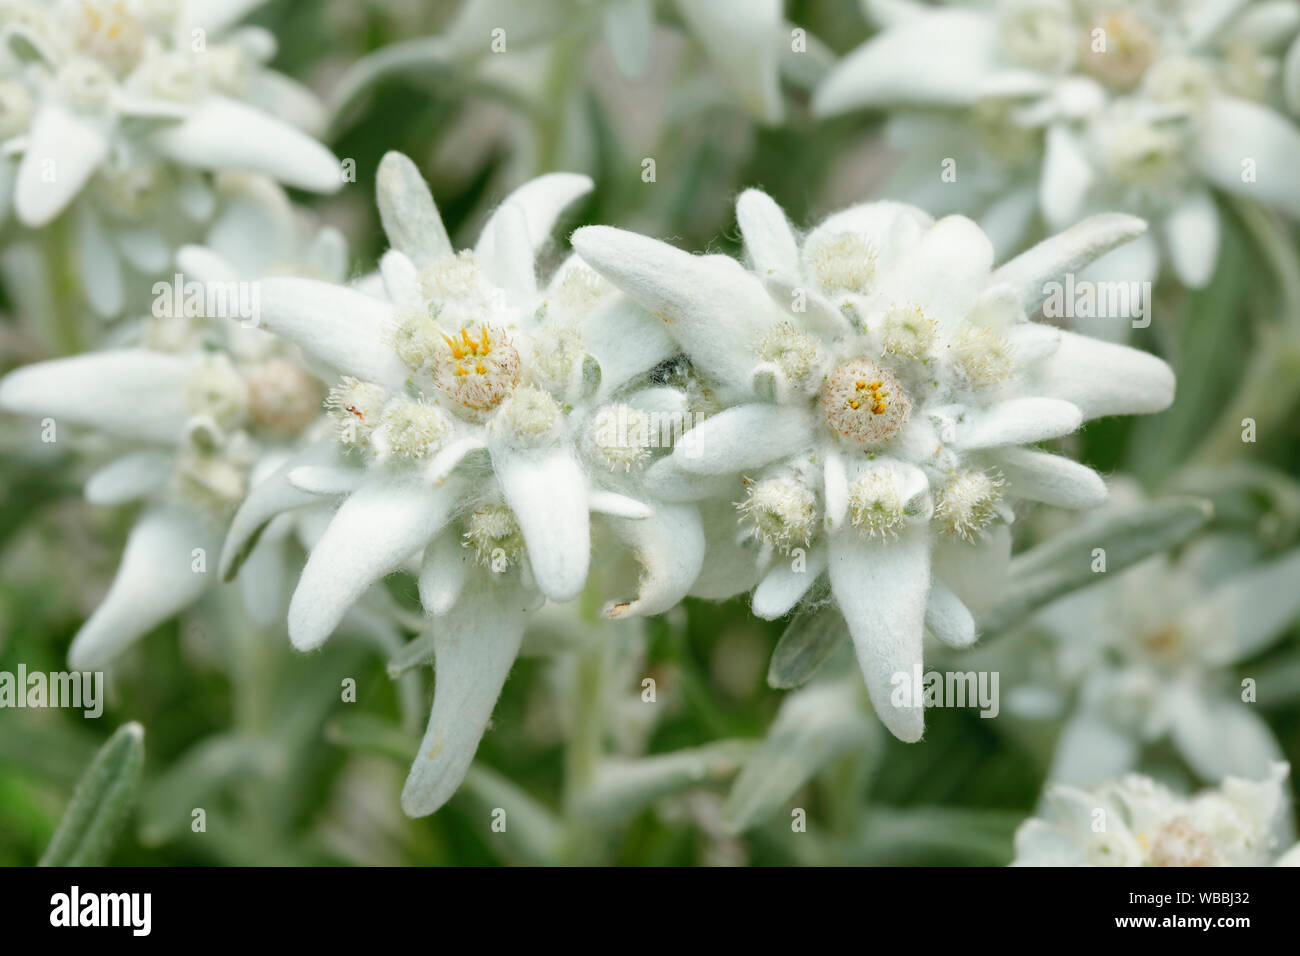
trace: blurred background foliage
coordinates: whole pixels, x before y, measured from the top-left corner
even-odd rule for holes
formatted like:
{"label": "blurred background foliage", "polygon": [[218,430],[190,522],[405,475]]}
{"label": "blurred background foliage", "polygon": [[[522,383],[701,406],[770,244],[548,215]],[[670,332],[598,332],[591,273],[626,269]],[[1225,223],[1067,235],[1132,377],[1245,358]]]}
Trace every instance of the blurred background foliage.
{"label": "blurred background foliage", "polygon": [[[543,817],[565,808],[564,659],[528,656],[513,669],[469,781],[447,809],[420,821],[402,817],[397,799],[432,683],[421,673],[416,728],[375,644],[355,636],[308,655],[293,653],[282,633],[249,627],[219,595],[137,643],[111,676],[108,705],[98,721],[68,710],[0,710],[0,865],[34,865],[48,845],[80,776],[115,728],[133,719],[146,727],[146,769],[138,803],[108,862],[121,865],[492,864],[535,861],[546,824],[507,838],[490,831],[487,808],[507,802]],[[338,116],[326,140],[338,156],[356,161],[357,183],[333,197],[294,196],[349,236],[354,275],[370,269],[384,243],[372,197],[378,160],[389,149],[410,154],[426,175],[452,238],[464,245],[508,188],[551,168],[588,172],[597,188],[564,224],[618,223],[702,252],[738,249],[732,202],[742,188],[761,185],[802,225],[852,201],[871,197],[893,160],[880,142],[878,114],[818,122],[809,115],[807,84],[784,83],[788,116],[780,127],[763,127],[725,100],[692,91],[702,59],[664,4],[650,74],[638,82],[621,77],[600,42],[578,53],[563,47],[546,75],[568,84],[558,68],[583,71],[575,101],[514,101],[474,77],[450,70],[386,79]],[[793,863],[809,862],[1002,864],[1011,860],[1011,834],[1037,803],[1051,753],[1051,731],[962,709],[931,710],[924,742],[910,746],[881,733],[866,746],[832,761],[788,802],[807,811],[808,833],[792,833],[790,816],[778,814],[738,838],[721,824],[726,784],[738,761],[713,755],[674,793],[590,822],[591,844],[571,859],[620,864]],[[1199,293],[1161,292],[1153,323],[1134,342],[1168,358],[1180,373],[1178,401],[1162,415],[1095,422],[1063,446],[1105,474],[1134,473],[1150,491],[1191,491],[1216,502],[1215,527],[1250,531],[1278,551],[1300,536],[1299,471],[1300,318],[1289,290],[1264,267],[1257,238],[1262,228],[1296,242],[1285,226],[1230,207],[1215,281]],[[0,462],[0,670],[60,671],[72,635],[108,585],[131,514],[80,500],[81,464],[45,447]],[[642,746],[651,755],[763,738],[786,694],[766,685],[768,659],[787,622],[756,621],[742,599],[717,604],[693,600],[639,629],[644,655],[632,671],[611,667],[637,702],[643,675],[656,678],[657,717]],[[251,16],[281,42],[274,66],[328,97],[348,67],[371,50],[440,30],[460,4],[419,0],[273,0]],[[1239,669],[1261,679],[1261,709],[1293,765],[1300,765],[1300,642],[1294,625],[1286,639]],[[870,35],[855,2],[790,0],[785,15],[839,56]],[[0,359],[6,369],[40,355],[7,303]],[[1029,512],[1016,526],[1018,550],[1061,526],[1062,517]],[[1237,435],[1242,402],[1260,412],[1259,443],[1242,446]],[[416,581],[397,574],[387,581],[390,599],[414,610]],[[1173,753],[1156,748],[1142,764],[1191,781]],[[5,448],[16,447],[33,422],[4,419]],[[205,808],[206,833],[191,832],[193,807]],[[641,181],[645,157],[656,159],[656,183]],[[341,699],[346,678],[356,680],[356,703]]]}

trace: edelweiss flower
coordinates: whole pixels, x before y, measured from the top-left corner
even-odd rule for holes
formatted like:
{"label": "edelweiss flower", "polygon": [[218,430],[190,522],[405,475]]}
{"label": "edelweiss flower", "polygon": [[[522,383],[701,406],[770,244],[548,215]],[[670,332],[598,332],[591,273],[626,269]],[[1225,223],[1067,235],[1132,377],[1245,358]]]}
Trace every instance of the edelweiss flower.
{"label": "edelweiss flower", "polygon": [[[76,635],[68,656],[75,669],[100,668],[147,631],[198,600],[217,576],[207,563],[215,559],[226,524],[252,481],[273,470],[317,417],[322,387],[293,351],[266,333],[177,311],[184,303],[160,299],[162,314],[133,324],[123,331],[117,348],[28,365],[0,379],[0,408],[48,421],[57,442],[62,428],[85,428],[106,436],[115,459],[92,474],[85,487],[86,499],[99,506],[144,502],[108,594]],[[265,241],[277,208],[289,215],[287,199],[271,181],[246,177],[221,186],[222,208],[213,220],[210,242],[247,249]],[[285,525],[264,536],[266,545],[241,581],[249,614],[260,623],[271,618],[281,599],[277,560],[269,545],[290,530]],[[326,229],[311,239],[308,249],[335,248],[342,238]],[[346,264],[346,253],[325,257]],[[250,218],[251,208],[262,211],[258,222]]]}
{"label": "edelweiss flower", "polygon": [[434,812],[460,785],[518,649],[527,613],[545,599],[569,601],[584,588],[590,562],[592,512],[638,554],[644,570],[637,598],[609,604],[609,616],[658,613],[680,601],[699,573],[705,547],[698,512],[692,505],[648,505],[641,487],[642,473],[655,451],[654,415],[684,416],[686,395],[649,377],[676,349],[651,319],[573,257],[561,266],[543,291],[537,287],[535,256],[564,207],[591,187],[587,177],[551,173],[521,187],[496,210],[473,251],[454,252],[429,192],[409,158],[390,152],[378,170],[378,203],[392,248],[380,262],[387,300],[351,288],[299,278],[269,279],[260,283],[260,322],[341,374],[326,401],[336,441],[288,463],[254,490],[234,521],[221,560],[227,576],[268,519],[279,513],[330,496],[344,499],[307,561],[289,608],[289,634],[296,648],[312,649],[326,640],[351,605],[375,582],[421,552],[420,597],[429,616],[438,683],[429,728],[404,793],[404,806],[413,816]]}
{"label": "edelweiss flower", "polygon": [[164,270],[184,232],[211,215],[214,200],[200,172],[229,168],[263,173],[291,186],[329,193],[341,186],[340,164],[330,151],[290,123],[320,123],[320,109],[309,92],[263,66],[275,53],[275,40],[261,28],[243,28],[223,38],[218,35],[256,3],[227,4],[221,9],[164,0],[63,0],[49,5],[20,0],[6,0],[0,7],[0,214],[12,205],[20,223],[43,228],[76,200],[75,246],[89,305],[107,317],[120,313],[127,294],[123,263],[149,276]]}
{"label": "edelweiss flower", "polygon": [[1039,614],[1038,622],[1054,639],[1052,681],[1040,690],[1048,695],[1071,689],[1077,693],[1077,710],[1067,723],[1057,744],[1051,779],[1087,787],[1135,767],[1141,745],[1167,736],[1199,776],[1213,782],[1228,775],[1258,777],[1282,754],[1270,730],[1226,670],[1236,662],[1250,658],[1278,639],[1300,611],[1300,595],[1292,583],[1300,579],[1300,549],[1263,561],[1254,542],[1234,535],[1215,535],[1189,548],[1177,561],[1161,555],[1110,580],[1060,600]]}
{"label": "edelweiss flower", "polygon": [[[910,163],[893,195],[911,196],[936,212],[984,208],[982,223],[1005,250],[1018,246],[1037,206],[1050,230],[1060,230],[1089,213],[1122,207],[1157,223],[1155,233],[1133,243],[1101,267],[1126,280],[1147,281],[1155,277],[1161,244],[1179,280],[1195,288],[1209,281],[1218,255],[1219,219],[1212,191],[1217,189],[1300,215],[1300,175],[1293,157],[1300,151],[1300,130],[1271,105],[1278,97],[1279,50],[1300,28],[1295,8],[1264,2],[1164,2],[1160,0],[1013,0],[934,7],[908,1],[872,4],[886,29],[844,59],[826,78],[814,97],[814,110],[824,116],[864,107],[945,108],[950,116],[901,115],[893,130]],[[942,160],[956,160],[954,181],[940,179]],[[960,121],[955,141],[952,112]]]}
{"label": "edelweiss flower", "polygon": [[1022,823],[1015,836],[1015,866],[1300,866],[1300,843],[1280,854],[1277,849],[1289,842],[1288,801],[1285,789],[1290,767],[1281,762],[1273,764],[1264,777],[1256,781],[1229,776],[1219,787],[1188,797],[1178,795],[1148,777],[1133,774],[1088,792],[1064,785],[1048,785],[1042,815]]}
{"label": "edelweiss flower", "polygon": [[[912,742],[923,734],[923,705],[891,700],[897,677],[920,666],[923,628],[955,647],[970,645],[976,634],[969,602],[989,600],[994,583],[975,584],[1005,563],[1012,502],[1019,498],[1070,507],[1090,506],[1105,499],[1105,486],[1091,469],[1047,452],[1018,447],[1070,434],[1088,417],[1161,410],[1173,400],[1173,374],[1163,362],[1146,354],[1027,321],[1043,299],[1043,283],[1142,233],[1144,223],[1122,214],[1092,218],[994,270],[992,245],[973,222],[958,216],[936,222],[916,208],[886,202],[861,205],[831,216],[800,243],[777,205],[753,189],[740,196],[737,213],[752,271],[724,256],[693,256],[660,242],[607,227],[580,228],[572,240],[583,259],[664,321],[704,381],[728,408],[697,426],[651,474],[666,497],[701,498],[745,491],[736,517],[762,544],[772,564],[754,594],[754,612],[771,619],[791,611],[824,571],[845,616],[875,710],[896,736]],[[945,580],[931,580],[932,558]]]}

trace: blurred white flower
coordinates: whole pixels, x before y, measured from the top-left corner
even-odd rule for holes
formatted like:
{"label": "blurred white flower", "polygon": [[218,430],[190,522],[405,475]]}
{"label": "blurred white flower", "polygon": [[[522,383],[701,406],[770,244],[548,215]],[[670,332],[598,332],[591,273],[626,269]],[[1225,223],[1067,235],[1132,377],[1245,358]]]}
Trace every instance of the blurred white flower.
{"label": "blurred white flower", "polygon": [[1300,866],[1300,843],[1280,853],[1290,840],[1286,786],[1290,767],[1282,762],[1273,764],[1258,781],[1229,776],[1219,787],[1186,798],[1145,776],[1131,775],[1088,791],[1061,784],[1048,785],[1040,815],[1023,823],[1015,834],[1015,866]]}
{"label": "blurred white flower", "polygon": [[1265,559],[1252,539],[1220,533],[1193,544],[1177,560],[1163,555],[1054,603],[1038,615],[1037,622],[1052,638],[1052,659],[1042,682],[1030,688],[1036,697],[1073,694],[1073,710],[1058,741],[1050,779],[1082,786],[1090,786],[1135,768],[1142,744],[1168,738],[1200,778],[1216,782],[1228,775],[1258,777],[1282,754],[1267,724],[1257,713],[1253,685],[1248,696],[1231,674],[1232,667],[1269,647],[1283,635],[1300,610],[1300,549]]}
{"label": "blurred white flower", "polygon": [[[1208,282],[1217,260],[1220,224],[1213,191],[1219,190],[1300,215],[1300,175],[1293,157],[1300,151],[1300,130],[1276,108],[1280,53],[1300,29],[1300,7],[1245,0],[1210,2],[1019,0],[929,6],[907,0],[868,3],[885,28],[835,66],[816,92],[813,110],[824,117],[864,107],[894,108],[893,135],[908,159],[892,191],[938,212],[983,210],[981,222],[1004,253],[1022,243],[1037,209],[1051,232],[1062,229],[1089,213],[1119,208],[1152,220],[1155,230],[1097,266],[1097,273],[1133,281],[1154,280],[1162,253],[1182,283],[1196,288]],[[955,178],[941,176],[943,161],[955,162]],[[921,110],[936,107],[947,112],[927,117]]]}
{"label": "blurred white flower", "polygon": [[1066,458],[1022,446],[1070,434],[1087,418],[1158,411],[1173,401],[1174,374],[1154,356],[1029,322],[1025,316],[1042,302],[1044,283],[1143,233],[1142,220],[1120,215],[1094,217],[997,268],[989,241],[973,222],[958,216],[936,222],[916,208],[888,202],[864,204],[833,215],[800,241],[773,200],[752,189],[739,197],[737,213],[750,269],[723,255],[693,256],[656,240],[606,227],[580,228],[572,239],[582,258],[662,320],[724,410],[699,425],[649,471],[663,497],[689,500],[744,495],[729,525],[709,525],[711,540],[751,536],[761,544],[760,565],[768,567],[752,598],[755,612],[769,619],[789,613],[824,571],[849,627],[874,708],[896,737],[913,742],[923,734],[923,703],[891,699],[898,678],[920,667],[923,630],[956,647],[972,644],[977,629],[970,608],[994,599],[1009,551],[1008,521],[1016,498],[1082,508],[1104,501],[1105,487],[1095,472]]}
{"label": "blurred white flower", "polygon": [[117,316],[128,297],[125,266],[149,276],[166,268],[174,248],[211,214],[215,202],[202,172],[227,168],[262,173],[288,185],[320,192],[335,192],[343,182],[339,163],[329,150],[297,127],[321,124],[321,108],[309,91],[263,65],[275,54],[275,38],[260,28],[229,29],[255,2],[220,4],[172,2],[168,0],[60,0],[51,4],[5,0],[0,13],[0,216],[12,208],[22,226],[45,227],[75,202],[74,248],[87,301],[99,315]]}
{"label": "blurred white flower", "polygon": [[676,347],[651,318],[571,256],[539,290],[535,258],[564,207],[591,188],[587,177],[560,173],[543,176],[519,188],[495,211],[473,251],[454,252],[427,187],[409,158],[390,152],[378,171],[378,203],[392,248],[380,262],[385,299],[356,288],[293,277],[260,282],[260,323],[340,375],[326,402],[334,425],[333,439],[291,461],[255,489],[235,518],[221,560],[227,577],[268,519],[307,502],[343,498],[329,525],[312,550],[288,609],[290,639],[300,650],[318,647],[369,586],[422,552],[419,595],[429,617],[438,686],[427,734],[404,793],[403,805],[412,816],[434,812],[455,790],[467,769],[519,647],[527,614],[545,599],[570,601],[583,590],[591,560],[591,516],[596,513],[640,559],[642,574],[637,597],[610,603],[608,616],[657,613],[676,605],[694,581],[703,561],[704,538],[695,506],[649,504],[640,477],[656,449],[653,416],[680,417],[686,398],[674,388],[654,384],[648,374],[672,355]]}
{"label": "blurred white flower", "polygon": [[[619,71],[630,78],[643,75],[649,64],[656,33],[654,0],[542,0],[522,5],[511,0],[475,0],[464,4],[442,34],[384,47],[355,63],[334,92],[335,109],[342,110],[382,79],[398,73],[436,70],[449,67],[476,68],[485,82],[511,89],[523,73],[536,78],[536,66],[546,71],[556,59],[560,70],[569,70],[585,53],[585,47],[602,36]],[[676,0],[675,10],[690,37],[702,47],[717,74],[717,82],[754,117],[765,123],[780,123],[785,115],[779,80],[785,52],[791,48],[791,36],[782,14],[783,0]],[[520,84],[514,91],[525,97],[555,95],[553,83]]]}
{"label": "blurred white flower", "polygon": [[[217,578],[214,563],[226,525],[253,480],[274,469],[318,417],[322,386],[291,348],[263,332],[172,310],[185,304],[163,299],[162,314],[123,326],[113,348],[21,367],[0,380],[0,409],[38,418],[55,442],[73,438],[66,429],[86,429],[115,457],[91,476],[84,489],[88,501],[98,505],[144,504],[108,593],[76,635],[68,656],[75,669],[101,668],[142,635],[198,600]],[[301,251],[280,260],[280,268],[317,259],[345,266],[342,237],[328,229],[301,237],[284,194],[270,180],[241,176],[223,184],[211,234],[214,244],[257,248],[277,210],[289,218],[277,225],[283,243],[297,242]],[[265,624],[282,602],[283,559],[272,543],[284,541],[292,526],[284,521],[267,535],[241,585],[250,616]],[[248,218],[250,202],[262,215],[256,223]],[[244,264],[254,272],[266,266],[250,258]]]}

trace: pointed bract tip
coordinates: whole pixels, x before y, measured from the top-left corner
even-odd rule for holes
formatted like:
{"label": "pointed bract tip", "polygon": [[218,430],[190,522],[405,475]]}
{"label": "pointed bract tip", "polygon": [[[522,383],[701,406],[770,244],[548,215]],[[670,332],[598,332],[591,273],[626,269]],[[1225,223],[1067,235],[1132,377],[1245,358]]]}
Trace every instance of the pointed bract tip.
{"label": "pointed bract tip", "polygon": [[1107,227],[1118,235],[1133,239],[1142,235],[1148,231],[1149,223],[1143,218],[1125,213],[1115,212],[1108,212],[1090,216],[1081,221],[1080,226],[1085,224],[1100,227]]}
{"label": "pointed bract tip", "polygon": [[400,804],[403,812],[407,817],[416,818],[428,816],[434,813],[444,805],[450,794],[438,799],[437,794],[429,792],[428,788],[415,785],[414,772],[407,780],[400,797]]}
{"label": "pointed bract tip", "polygon": [[906,743],[916,743],[922,738],[924,731],[924,713],[922,708],[908,708],[896,707],[886,700],[884,705],[875,707],[878,716],[892,735]]}

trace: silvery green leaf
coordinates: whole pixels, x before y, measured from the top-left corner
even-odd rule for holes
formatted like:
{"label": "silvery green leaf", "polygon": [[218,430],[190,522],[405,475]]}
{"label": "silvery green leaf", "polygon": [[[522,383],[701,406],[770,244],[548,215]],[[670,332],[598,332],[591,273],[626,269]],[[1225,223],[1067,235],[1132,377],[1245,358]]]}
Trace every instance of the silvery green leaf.
{"label": "silvery green leaf", "polygon": [[[559,863],[564,836],[562,825],[553,813],[521,789],[489,768],[478,764],[472,765],[454,799],[460,809],[485,821],[491,821],[495,810],[505,811],[505,830],[492,832],[500,841],[500,847],[509,861],[529,865],[546,865]],[[365,714],[338,716],[325,726],[325,739],[344,748],[366,751],[391,758],[403,766],[410,762],[418,747],[419,740],[390,722]]]}
{"label": "silvery green leaf", "polygon": [[396,678],[413,668],[430,663],[433,659],[434,651],[434,630],[428,627],[424,632],[402,646],[402,648],[391,655],[387,667],[389,678]]}
{"label": "silvery green leaf", "polygon": [[503,776],[481,764],[473,764],[467,774],[454,800],[457,806],[471,814],[474,819],[484,821],[485,830],[495,814],[502,819],[505,828],[491,831],[490,847],[499,850],[508,861],[525,865],[553,865],[561,862],[564,840],[564,829],[560,820],[547,808]]}
{"label": "silvery green leaf", "polygon": [[745,759],[755,746],[755,741],[725,740],[694,748],[640,758],[608,758],[596,767],[593,785],[579,798],[578,817],[611,824],[625,819],[658,799],[698,787],[724,782],[737,772]]}
{"label": "silvery green leaf", "polygon": [[384,46],[354,63],[335,86],[328,105],[333,122],[337,124],[358,101],[381,83],[396,78],[443,76],[491,53],[495,41],[504,43],[504,52],[516,52],[550,39],[563,30],[573,26],[575,12],[567,0],[543,0],[522,4],[508,0],[478,0],[463,5],[442,35],[423,37]]}
{"label": "silvery green leaf", "polygon": [[785,37],[782,42],[779,64],[780,74],[796,87],[809,90],[814,89],[834,64],[835,60],[835,53],[818,38],[806,32],[803,38],[805,45],[803,52],[794,50],[792,30],[796,27],[788,22],[785,25]]}
{"label": "silvery green leaf", "polygon": [[1293,706],[1300,698],[1300,652],[1292,652],[1272,657],[1262,664],[1252,668],[1251,675],[1255,680],[1265,707],[1274,708]]}
{"label": "silvery green leaf", "polygon": [[643,75],[648,64],[654,36],[654,12],[651,0],[613,0],[606,9],[603,22],[605,40],[620,72],[627,78],[637,78]]}
{"label": "silvery green leaf", "polygon": [[40,866],[88,866],[102,864],[107,857],[122,826],[140,784],[144,762],[144,729],[139,723],[131,722],[119,728],[98,752],[79,783],[54,835],[40,862]]}
{"label": "silvery green leaf", "polygon": [[796,688],[807,682],[818,670],[834,650],[848,640],[848,630],[842,615],[832,602],[816,606],[804,605],[797,610],[775,648],[769,666],[767,681],[769,686],[780,689]]}
{"label": "silvery green leaf", "polygon": [[779,83],[778,68],[784,39],[781,35],[781,4],[775,0],[678,0],[676,8],[688,31],[703,48],[722,81],[752,115],[761,122],[772,124],[781,122],[784,112]]}
{"label": "silvery green leaf", "polygon": [[1199,467],[1184,469],[1172,478],[1169,487],[1172,491],[1203,496],[1212,502],[1217,526],[1235,527],[1256,534],[1265,541],[1284,543],[1293,540],[1300,531],[1300,485],[1289,475],[1257,463],[1238,461],[1215,467]]}
{"label": "silvery green leaf", "polygon": [[731,789],[723,813],[724,824],[735,833],[743,832],[776,812],[819,770],[838,757],[851,753],[873,753],[881,740],[879,724],[870,718],[860,702],[862,684],[855,673],[849,679],[828,683],[817,683],[790,694],[783,703],[766,739],[747,759]]}
{"label": "silvery green leaf", "polygon": [[1300,38],[1296,38],[1292,43],[1284,59],[1282,75],[1282,86],[1285,99],[1290,110],[1295,113],[1300,113]]}
{"label": "silvery green leaf", "polygon": [[37,776],[68,787],[73,787],[96,752],[95,741],[88,732],[79,727],[51,721],[35,721],[24,726],[22,733],[0,733],[0,765],[21,768]]}
{"label": "silvery green leaf", "polygon": [[1005,865],[1012,857],[1012,837],[1021,820],[1014,812],[942,807],[901,810],[882,810],[873,812],[868,818],[861,841],[847,851],[845,862],[854,865],[914,864],[919,860],[941,854],[946,861],[959,856],[963,862],[983,866]]}
{"label": "silvery green leaf", "polygon": [[292,688],[279,695],[268,718],[268,725],[279,752],[291,762],[303,759],[308,752],[307,748],[320,737],[320,728],[339,703],[339,674],[356,674],[368,655],[368,649],[356,642],[341,644],[322,653],[298,661],[294,670]]}
{"label": "silvery green leaf", "polygon": [[398,725],[369,714],[358,713],[341,715],[332,719],[324,726],[323,735],[327,742],[343,748],[368,752],[391,758],[404,767],[411,761],[418,744],[417,736],[404,732]]}
{"label": "silvery green leaf", "polygon": [[162,776],[145,789],[140,799],[138,833],[142,843],[156,845],[166,842],[190,825],[193,808],[210,806],[211,797],[234,780],[266,767],[272,755],[266,745],[239,735],[219,735],[200,742],[174,763]]}
{"label": "silvery green leaf", "polygon": [[378,84],[396,77],[419,76],[436,76],[450,73],[455,64],[455,52],[441,36],[419,38],[385,46],[355,62],[337,83],[327,103],[331,126],[336,128],[356,103]]}
{"label": "silvery green leaf", "polygon": [[[358,635],[377,646],[382,652],[392,655],[399,654],[407,646],[402,631],[394,625],[388,616],[363,605],[358,605],[351,610],[345,620]],[[413,670],[396,676],[398,696],[404,729],[412,733],[418,732],[423,721],[425,705],[423,683],[419,672]]]}
{"label": "silvery green leaf", "polygon": [[1178,496],[1118,509],[1053,538],[1014,558],[1009,569],[1010,584],[1006,593],[980,623],[984,632],[1004,631],[1054,599],[1104,579],[1093,565],[1099,560],[1098,549],[1104,550],[1105,574],[1112,574],[1134,565],[1145,558],[1180,545],[1207,524],[1213,513],[1212,506],[1205,498]]}

